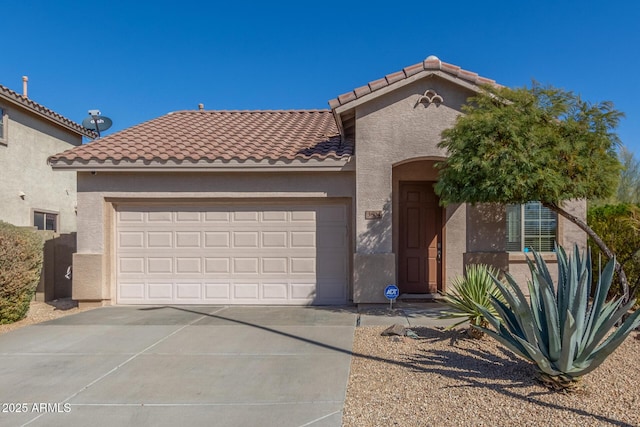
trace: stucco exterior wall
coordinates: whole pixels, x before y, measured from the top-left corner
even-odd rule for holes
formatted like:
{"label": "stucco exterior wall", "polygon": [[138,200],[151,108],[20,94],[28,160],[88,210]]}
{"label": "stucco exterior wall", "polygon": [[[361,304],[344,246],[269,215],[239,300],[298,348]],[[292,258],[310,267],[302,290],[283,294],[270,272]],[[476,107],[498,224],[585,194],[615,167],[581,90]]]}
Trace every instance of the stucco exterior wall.
{"label": "stucco exterior wall", "polygon": [[[76,231],[76,173],[72,171],[53,171],[47,163],[47,157],[81,144],[83,140],[81,136],[53,125],[42,119],[27,113],[17,107],[4,104],[0,105],[7,115],[4,143],[0,143],[0,169],[2,173],[2,185],[0,185],[0,220],[19,226],[33,226],[33,210],[58,213],[58,233],[70,233]],[[24,193],[23,199],[18,195]]]}
{"label": "stucco exterior wall", "polygon": [[[446,155],[443,149],[437,147],[443,130],[452,126],[463,105],[472,92],[437,77],[428,77],[409,84],[378,98],[358,106],[356,110],[356,254],[353,267],[358,271],[354,280],[354,289],[370,289],[369,293],[362,292],[356,302],[385,302],[382,291],[386,284],[396,283],[397,241],[389,231],[396,229],[398,219],[392,214],[398,203],[394,200],[399,180],[435,180],[437,174],[432,164]],[[461,206],[450,206],[445,211],[445,252],[443,260],[447,276],[462,271],[462,257],[465,245],[466,214]],[[444,102],[439,105],[426,105],[416,102],[430,88],[443,98]],[[383,254],[387,256],[385,270],[367,272],[368,258],[377,259]],[[373,223],[365,219],[364,215],[367,210],[383,210],[382,218]],[[408,165],[413,161],[419,161],[413,165]]]}
{"label": "stucco exterior wall", "polygon": [[146,205],[157,203],[169,204],[180,202],[196,204],[238,200],[290,202],[294,199],[314,201],[330,198],[353,199],[355,191],[355,174],[351,172],[273,173],[134,173],[78,172],[78,252],[74,257],[74,274],[73,297],[85,301],[100,301],[111,300],[115,289],[115,278],[113,274],[115,214],[114,206],[118,203],[139,203]]}

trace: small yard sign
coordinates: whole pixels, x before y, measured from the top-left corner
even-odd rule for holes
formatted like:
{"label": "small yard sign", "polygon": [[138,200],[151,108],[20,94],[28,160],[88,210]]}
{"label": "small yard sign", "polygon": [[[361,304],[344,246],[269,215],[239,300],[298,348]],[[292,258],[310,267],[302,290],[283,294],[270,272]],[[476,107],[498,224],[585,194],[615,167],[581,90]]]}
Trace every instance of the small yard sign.
{"label": "small yard sign", "polygon": [[384,293],[385,297],[390,301],[390,310],[392,307],[392,305],[399,295],[399,288],[395,285],[389,285],[385,288]]}

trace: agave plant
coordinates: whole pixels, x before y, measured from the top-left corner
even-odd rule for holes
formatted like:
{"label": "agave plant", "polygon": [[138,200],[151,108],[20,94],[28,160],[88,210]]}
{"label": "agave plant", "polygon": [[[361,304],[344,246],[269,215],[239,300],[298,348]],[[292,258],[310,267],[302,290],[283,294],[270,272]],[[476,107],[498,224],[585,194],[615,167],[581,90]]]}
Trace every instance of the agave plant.
{"label": "agave plant", "polygon": [[[441,319],[452,318],[462,318],[461,321],[449,327],[449,329],[453,328],[467,321],[472,325],[487,327],[488,325],[485,315],[478,307],[482,307],[497,318],[498,314],[491,304],[491,296],[503,302],[505,302],[494,282],[492,277],[498,274],[497,270],[489,266],[482,264],[473,264],[466,267],[464,277],[458,277],[452,281],[452,292],[443,294],[443,302],[453,309],[454,311],[443,312]],[[471,337],[480,339],[484,334],[481,330],[470,327],[468,332]]]}
{"label": "agave plant", "polygon": [[589,296],[591,277],[591,259],[589,251],[582,258],[576,245],[570,259],[561,247],[557,247],[558,279],[555,289],[546,263],[538,253],[533,253],[535,262],[528,260],[532,278],[528,283],[530,298],[526,297],[512,276],[507,274],[505,284],[494,278],[494,282],[509,305],[497,298],[492,298],[492,304],[500,317],[496,316],[489,310],[479,307],[496,331],[479,326],[485,333],[496,339],[517,354],[537,365],[540,380],[549,387],[558,390],[571,391],[579,388],[581,377],[597,368],[625,339],[631,331],[640,325],[640,309],[629,315],[620,327],[611,332],[613,328],[633,306],[635,301],[624,304],[622,299],[605,301],[614,275],[615,260],[610,260],[604,268],[591,302]]}

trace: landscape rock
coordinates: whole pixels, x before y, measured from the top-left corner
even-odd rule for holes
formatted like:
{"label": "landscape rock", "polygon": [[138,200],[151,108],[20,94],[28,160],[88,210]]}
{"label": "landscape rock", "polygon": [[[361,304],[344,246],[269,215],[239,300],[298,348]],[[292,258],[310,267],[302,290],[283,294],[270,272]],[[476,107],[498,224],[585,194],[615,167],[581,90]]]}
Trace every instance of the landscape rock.
{"label": "landscape rock", "polygon": [[406,331],[405,327],[399,324],[395,324],[384,330],[381,334],[383,336],[393,336],[391,335],[400,336],[405,336],[406,332]]}

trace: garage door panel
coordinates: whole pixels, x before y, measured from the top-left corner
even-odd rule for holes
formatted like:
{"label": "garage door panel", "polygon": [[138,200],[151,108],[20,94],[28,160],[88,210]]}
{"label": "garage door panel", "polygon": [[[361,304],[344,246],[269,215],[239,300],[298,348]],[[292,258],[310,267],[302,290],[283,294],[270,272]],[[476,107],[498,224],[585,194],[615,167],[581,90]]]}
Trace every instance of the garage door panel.
{"label": "garage door panel", "polygon": [[122,274],[133,274],[137,273],[142,274],[145,272],[144,267],[145,261],[144,257],[138,257],[132,258],[128,257],[124,257],[119,259],[119,272]]}
{"label": "garage door panel", "polygon": [[158,300],[169,301],[173,300],[173,291],[174,287],[173,283],[149,283],[147,286],[148,295],[148,299],[151,301]]}
{"label": "garage door panel", "polygon": [[324,226],[322,227],[318,227],[318,247],[325,249],[330,248],[346,249],[347,245],[347,236],[346,229],[341,229],[334,227],[328,227]]}
{"label": "garage door panel", "polygon": [[238,304],[340,304],[346,302],[346,286],[348,274],[347,211],[345,205],[247,206],[216,206],[204,207],[120,206],[117,215],[117,297],[119,303]]}
{"label": "garage door panel", "polygon": [[283,223],[287,221],[288,219],[288,212],[284,211],[266,211],[262,212],[262,221],[265,222],[272,222]]}
{"label": "garage door panel", "polygon": [[168,274],[173,273],[173,258],[167,257],[147,257],[147,271],[150,275],[157,274]]}
{"label": "garage door panel", "polygon": [[134,211],[123,211],[118,213],[118,219],[121,224],[132,223],[144,223],[144,212]]}
{"label": "garage door panel", "polygon": [[232,285],[229,283],[204,283],[204,300],[208,302],[218,303],[226,303],[230,300],[231,294],[230,290]]}
{"label": "garage door panel", "polygon": [[196,302],[201,300],[202,298],[201,292],[202,286],[200,283],[175,283],[176,295],[176,300],[179,302],[187,302],[191,301]]}
{"label": "garage door panel", "polygon": [[176,245],[175,243],[176,248],[200,248],[201,244],[200,242],[201,234],[200,232],[184,231],[177,231],[176,234]]}
{"label": "garage door panel", "polygon": [[259,262],[258,258],[242,258],[238,257],[233,259],[233,272],[237,274],[258,274],[259,272],[258,268]]}
{"label": "garage door panel", "polygon": [[263,299],[272,301],[275,300],[288,300],[288,289],[289,287],[287,283],[262,283],[263,295]]}
{"label": "garage door panel", "polygon": [[205,273],[210,274],[230,274],[230,258],[205,258]]}
{"label": "garage door panel", "polygon": [[201,213],[196,211],[197,212],[191,211],[177,211],[175,214],[175,219],[176,223],[200,223],[201,219],[200,217]]}
{"label": "garage door panel", "polygon": [[211,222],[212,223],[220,223],[224,224],[230,222],[230,212],[226,211],[217,211],[213,212],[209,211],[204,213],[204,222],[207,223]]}
{"label": "garage door panel", "polygon": [[315,231],[291,231],[291,241],[290,248],[316,248],[316,235]]}
{"label": "garage door panel", "polygon": [[199,274],[202,273],[202,262],[201,258],[196,258],[188,257],[190,258],[182,257],[176,257],[176,274],[184,274],[195,273]]}
{"label": "garage door panel", "polygon": [[316,282],[305,283],[297,282],[293,282],[290,287],[291,291],[291,300],[298,300],[309,301],[314,299],[316,295]]}
{"label": "garage door panel", "polygon": [[147,240],[147,248],[165,248],[169,249],[173,248],[173,233],[169,231],[157,232],[159,231],[146,231]]}
{"label": "garage door panel", "polygon": [[233,222],[252,223],[257,223],[259,219],[258,211],[237,211],[232,213]]}
{"label": "garage door panel", "polygon": [[261,233],[262,239],[262,247],[267,248],[287,248],[287,237],[288,233],[284,231],[269,231]]}
{"label": "garage door panel", "polygon": [[126,282],[127,281],[119,283],[119,297],[121,301],[129,301],[136,302],[145,300],[145,290],[146,284],[140,282],[136,283]]}
{"label": "garage door panel", "polygon": [[258,232],[256,231],[254,232],[233,232],[233,247],[238,248],[259,248],[259,241]]}
{"label": "garage door panel", "polygon": [[296,257],[290,259],[290,266],[292,274],[314,274],[316,271],[316,258],[304,258]]}
{"label": "garage door panel", "polygon": [[147,221],[151,223],[164,223],[168,224],[172,223],[173,216],[172,212],[158,212],[152,211],[147,213]]}
{"label": "garage door panel", "polygon": [[287,272],[288,259],[285,257],[280,258],[262,258],[262,274],[286,274]]}
{"label": "garage door panel", "polygon": [[318,255],[317,261],[318,275],[319,278],[325,278],[329,277],[336,278],[343,278],[347,273],[347,266],[348,268],[347,259],[340,253],[330,252],[326,252]]}
{"label": "garage door panel", "polygon": [[298,222],[296,223],[305,222],[313,222],[315,225],[316,216],[316,212],[307,210],[295,210],[291,212],[291,222]]}
{"label": "garage door panel", "polygon": [[259,282],[254,282],[252,283],[237,283],[233,285],[233,292],[235,300],[244,300],[257,301],[259,298]]}
{"label": "garage door panel", "polygon": [[144,232],[122,231],[119,234],[119,248],[144,248]]}
{"label": "garage door panel", "polygon": [[318,218],[318,222],[323,223],[333,223],[344,224],[346,221],[346,211],[343,206],[339,205],[329,205],[318,207],[317,212]]}
{"label": "garage door panel", "polygon": [[209,232],[205,231],[205,243],[204,248],[230,248],[230,236],[228,231],[211,231]]}

